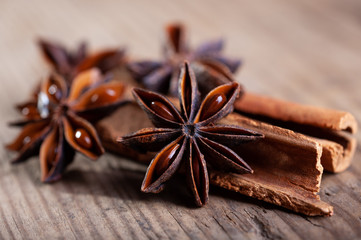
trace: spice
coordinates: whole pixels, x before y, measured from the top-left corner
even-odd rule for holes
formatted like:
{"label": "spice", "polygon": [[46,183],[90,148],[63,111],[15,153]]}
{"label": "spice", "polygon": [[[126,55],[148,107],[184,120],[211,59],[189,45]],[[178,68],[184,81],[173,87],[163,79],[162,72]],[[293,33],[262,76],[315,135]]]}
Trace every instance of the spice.
{"label": "spice", "polygon": [[209,184],[207,164],[219,169],[241,173],[252,173],[252,170],[245,161],[226,145],[236,145],[264,137],[260,134],[237,126],[223,125],[212,125],[218,120],[232,112],[234,102],[240,91],[239,84],[235,82],[219,86],[210,92],[200,104],[199,97],[195,76],[188,63],[184,63],[179,80],[179,97],[181,112],[179,112],[169,100],[161,95],[153,92],[136,88],[133,92],[136,100],[146,113],[157,128],[146,128],[129,135],[119,138],[119,142],[137,149],[154,150],[160,150],[150,164],[142,184],[141,191],[157,193],[163,190],[165,184],[183,164],[186,169],[186,174],[189,185],[193,193],[197,205],[201,206],[207,203]]}
{"label": "spice", "polygon": [[174,95],[177,94],[179,70],[185,59],[189,62],[196,74],[200,92],[204,95],[217,86],[233,81],[233,73],[239,68],[241,61],[222,56],[223,40],[207,42],[194,49],[190,49],[186,41],[185,27],[181,24],[171,24],[166,27],[166,41],[163,50],[163,61],[137,61],[129,63],[128,67],[134,78],[140,82],[149,90],[164,93],[169,93]]}
{"label": "spice", "polygon": [[59,75],[53,74],[41,85],[40,90],[37,95],[37,103],[35,107],[32,103],[24,105],[22,112],[29,112],[25,120],[19,122],[14,125],[25,126],[19,135],[11,144],[7,145],[8,149],[18,151],[19,155],[12,161],[16,163],[23,161],[36,154],[40,153],[41,170],[42,174],[41,178],[43,182],[51,182],[59,179],[64,171],[67,165],[71,163],[74,156],[75,150],[94,160],[100,156],[104,151],[96,131],[92,124],[88,120],[94,121],[103,117],[110,113],[126,101],[123,98],[124,85],[118,82],[105,82],[99,70],[95,69],[91,69],[77,75],[77,76],[72,82],[69,90],[64,78]]}
{"label": "spice", "polygon": [[60,44],[42,39],[39,40],[39,45],[45,58],[52,66],[57,73],[64,77],[67,82],[71,82],[77,74],[81,72],[95,67],[99,69],[103,74],[121,64],[124,59],[125,50],[121,49],[108,49],[89,55],[87,50],[87,46],[85,42],[80,43],[77,49],[73,52],[69,51],[63,46]]}
{"label": "spice", "polygon": [[[210,184],[241,193],[241,194],[277,205],[305,215],[313,216],[318,215],[332,215],[332,206],[322,201],[317,194],[320,189],[320,181],[323,173],[321,163],[321,159],[324,153],[318,139],[308,137],[302,134],[247,118],[237,113],[231,113],[216,124],[241,126],[263,134],[264,138],[250,144],[244,144],[231,147],[237,153],[241,153],[244,160],[249,163],[250,167],[254,170],[254,174],[241,174],[219,171],[215,168],[208,168]],[[96,126],[105,149],[118,155],[132,159],[148,165],[154,157],[152,153],[141,154],[123,144],[119,145],[115,139],[120,135],[124,135],[136,129],[145,128],[150,128],[152,124],[140,107],[134,104],[130,104],[118,110],[110,116],[100,121]],[[127,116],[123,117],[126,112]]]}
{"label": "spice", "polygon": [[353,115],[347,112],[299,104],[274,98],[247,92],[243,96],[241,101],[237,100],[234,105],[236,111],[253,119],[255,119],[298,132],[318,139],[317,140],[323,146],[322,163],[326,171],[335,172],[339,172],[345,170],[350,164],[356,149],[356,140],[352,134],[357,133],[357,123]]}

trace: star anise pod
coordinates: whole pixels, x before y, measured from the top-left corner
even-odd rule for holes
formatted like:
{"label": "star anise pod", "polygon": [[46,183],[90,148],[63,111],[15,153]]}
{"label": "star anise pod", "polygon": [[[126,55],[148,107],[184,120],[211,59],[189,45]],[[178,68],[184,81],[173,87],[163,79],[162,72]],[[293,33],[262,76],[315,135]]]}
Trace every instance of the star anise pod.
{"label": "star anise pod", "polygon": [[240,91],[239,84],[235,82],[222,85],[211,91],[200,104],[195,75],[186,62],[181,70],[179,82],[179,97],[181,112],[166,98],[156,93],[138,88],[134,89],[133,93],[136,100],[157,128],[146,128],[132,134],[119,138],[118,141],[139,150],[160,151],[150,163],[141,187],[141,191],[156,193],[162,191],[165,184],[183,164],[186,169],[186,175],[197,205],[201,206],[207,203],[209,184],[207,165],[220,169],[242,173],[253,173],[252,169],[245,161],[226,145],[233,146],[263,137],[263,135],[237,126],[215,125],[213,123],[230,113],[233,109],[233,104]]}
{"label": "star anise pod", "polygon": [[80,43],[77,49],[72,52],[67,50],[65,47],[60,44],[42,39],[40,39],[38,43],[46,60],[50,63],[56,72],[65,78],[66,81],[70,83],[74,78],[79,73],[92,68],[97,68],[104,73],[120,65],[124,58],[125,53],[124,49],[109,49],[101,51],[91,55],[89,55],[87,50],[87,46],[85,42]]}
{"label": "star anise pod", "polygon": [[189,48],[186,41],[185,32],[185,27],[181,24],[171,24],[166,27],[166,42],[163,53],[164,60],[159,62],[155,61],[142,61],[132,62],[128,64],[128,68],[135,79],[142,83],[147,89],[162,93],[169,93],[174,95],[177,93],[179,70],[185,59],[189,62],[196,75],[200,91],[203,94],[220,85],[234,81],[233,74],[238,68],[241,62],[238,60],[227,58],[222,55],[223,44],[223,40],[207,42],[194,49]]}
{"label": "star anise pod", "polygon": [[53,74],[40,86],[40,90],[37,95],[37,106],[31,104],[27,106],[29,112],[31,112],[24,121],[17,125],[24,127],[19,135],[11,144],[7,145],[8,149],[19,152],[19,155],[12,161],[15,163],[21,162],[26,160],[33,155],[40,154],[41,176],[42,181],[47,182],[51,182],[59,179],[67,166],[73,159],[75,151],[79,151],[86,156],[94,160],[98,158],[104,151],[96,131],[89,120],[94,120],[93,116],[99,119],[105,116],[126,101],[123,99],[124,85],[118,82],[105,82],[99,70],[95,69],[91,69],[77,75],[69,90],[63,77]]}

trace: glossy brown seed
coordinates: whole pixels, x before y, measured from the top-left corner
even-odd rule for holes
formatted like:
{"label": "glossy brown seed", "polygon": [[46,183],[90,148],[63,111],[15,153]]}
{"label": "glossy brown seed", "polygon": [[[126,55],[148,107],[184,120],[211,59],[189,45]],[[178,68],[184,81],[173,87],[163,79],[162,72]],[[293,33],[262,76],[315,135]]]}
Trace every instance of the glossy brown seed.
{"label": "glossy brown seed", "polygon": [[56,101],[60,101],[61,97],[62,97],[62,93],[61,90],[57,84],[54,83],[50,84],[50,85],[47,90],[49,95],[55,99]]}
{"label": "glossy brown seed", "polygon": [[188,68],[185,68],[185,72],[183,78],[184,78],[183,80],[182,91],[183,91],[182,95],[184,98],[184,105],[187,116],[190,117],[190,113],[192,102],[192,94],[191,81],[189,70]]}
{"label": "glossy brown seed", "polygon": [[208,118],[215,114],[218,111],[223,107],[227,100],[226,96],[222,93],[218,93],[208,99],[207,100],[203,106],[201,115],[200,120],[203,120]]}
{"label": "glossy brown seed", "polygon": [[92,146],[92,141],[90,136],[85,129],[79,128],[75,130],[75,141],[82,147],[86,149],[90,149]]}
{"label": "glossy brown seed", "polygon": [[158,101],[152,101],[150,105],[150,108],[159,115],[166,119],[173,121],[176,121],[176,119],[169,108],[164,104]]}
{"label": "glossy brown seed", "polygon": [[38,110],[35,106],[28,104],[28,105],[21,108],[21,111],[22,115],[23,115],[28,118],[35,118],[39,116]]}
{"label": "glossy brown seed", "polygon": [[176,157],[177,156],[176,153],[180,146],[179,144],[175,144],[175,145],[166,150],[162,155],[161,158],[159,158],[155,168],[155,172],[157,176],[161,176],[166,170],[174,160]]}
{"label": "glossy brown seed", "polygon": [[29,143],[32,139],[31,136],[28,135],[24,136],[24,137],[22,141],[23,145],[25,145]]}
{"label": "glossy brown seed", "polygon": [[90,105],[93,107],[99,106],[105,104],[103,103],[115,102],[117,99],[119,95],[119,94],[116,90],[108,88],[109,89],[104,89],[104,90],[94,94],[93,95],[90,100],[89,106]]}

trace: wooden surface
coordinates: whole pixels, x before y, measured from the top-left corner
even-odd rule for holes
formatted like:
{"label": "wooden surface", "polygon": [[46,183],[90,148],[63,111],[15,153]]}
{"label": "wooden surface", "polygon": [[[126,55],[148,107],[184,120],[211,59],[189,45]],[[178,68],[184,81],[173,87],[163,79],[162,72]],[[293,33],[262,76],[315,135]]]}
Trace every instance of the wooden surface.
{"label": "wooden surface", "polygon": [[[336,1],[265,1],[261,4],[257,1],[165,1],[96,1],[13,1],[1,0],[0,5],[0,112],[0,137],[2,145],[14,138],[18,131],[7,127],[6,123],[19,117],[12,105],[26,99],[35,83],[47,74],[48,70],[34,42],[38,36],[60,40],[70,47],[84,39],[88,40],[92,50],[108,46],[127,46],[131,56],[137,58],[153,58],[159,56],[162,28],[168,21],[181,20],[189,26],[189,36],[192,44],[222,36],[227,39],[226,54],[243,57],[245,64],[236,76],[248,89],[260,93],[308,104],[339,109],[352,112],[357,119],[361,119],[360,77],[361,73],[361,2],[356,0]],[[190,194],[182,187],[183,182],[174,182],[180,187],[167,189],[159,195],[144,194],[139,191],[144,172],[144,167],[108,154],[93,162],[78,154],[62,182],[50,185],[40,183],[39,159],[35,157],[23,164],[13,166],[9,162],[13,154],[0,149],[0,239],[24,238],[29,239],[102,239],[122,238],[153,239],[228,239],[352,239],[361,238],[361,154],[359,146],[352,165],[344,172],[336,175],[324,173],[320,195],[322,199],[334,206],[335,214],[331,217],[311,218],[297,215],[277,207],[221,189],[210,188],[210,204],[200,209],[193,207]],[[359,133],[356,138],[361,141]]]}

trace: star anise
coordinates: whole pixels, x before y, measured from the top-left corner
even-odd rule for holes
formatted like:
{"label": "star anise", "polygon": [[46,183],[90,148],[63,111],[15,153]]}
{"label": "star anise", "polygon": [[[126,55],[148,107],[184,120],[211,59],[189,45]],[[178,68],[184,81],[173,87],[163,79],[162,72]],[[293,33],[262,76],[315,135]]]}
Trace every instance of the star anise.
{"label": "star anise", "polygon": [[39,41],[39,45],[45,58],[52,66],[57,73],[64,77],[66,81],[70,83],[78,73],[93,68],[97,68],[104,73],[120,65],[124,58],[125,53],[124,49],[109,49],[101,51],[91,55],[89,55],[87,50],[87,46],[85,42],[80,43],[78,47],[74,52],[68,51],[65,47],[60,44],[40,39]]}
{"label": "star anise", "polygon": [[94,120],[93,115],[100,119],[125,102],[123,98],[124,89],[124,85],[118,82],[105,82],[103,77],[98,69],[91,69],[77,75],[69,89],[63,77],[53,74],[40,86],[40,90],[37,95],[37,102],[36,106],[30,104],[27,108],[30,113],[24,121],[20,125],[25,127],[13,142],[7,146],[8,149],[18,151],[19,155],[12,161],[16,163],[24,161],[30,157],[39,153],[42,173],[41,178],[43,182],[51,182],[59,179],[67,166],[73,159],[75,150],[94,160],[98,158],[104,151],[96,131],[92,124],[87,120]]}
{"label": "star anise", "polygon": [[196,74],[200,91],[203,95],[212,89],[222,84],[228,83],[233,81],[233,73],[239,68],[241,61],[228,58],[222,55],[223,44],[222,40],[213,41],[204,43],[194,50],[188,47],[185,35],[185,27],[181,24],[171,24],[166,27],[166,42],[163,53],[164,60],[159,62],[155,61],[142,61],[132,62],[128,64],[128,68],[135,79],[142,83],[148,89],[157,92],[175,94],[177,93],[179,70],[184,60],[189,61]]}
{"label": "star anise", "polygon": [[225,145],[233,146],[263,137],[263,135],[237,126],[215,125],[213,123],[230,113],[233,109],[233,104],[240,91],[239,84],[235,82],[222,85],[211,91],[200,104],[195,74],[186,62],[181,70],[179,81],[179,97],[181,112],[166,98],[156,93],[138,88],[134,89],[133,93],[136,100],[157,128],[146,128],[132,134],[119,138],[118,141],[139,150],[161,151],[154,158],[148,168],[141,187],[141,191],[156,193],[162,191],[165,184],[183,164],[186,169],[186,175],[197,205],[201,206],[207,203],[209,184],[207,165],[220,169],[242,173],[253,173],[249,165],[231,149]]}

